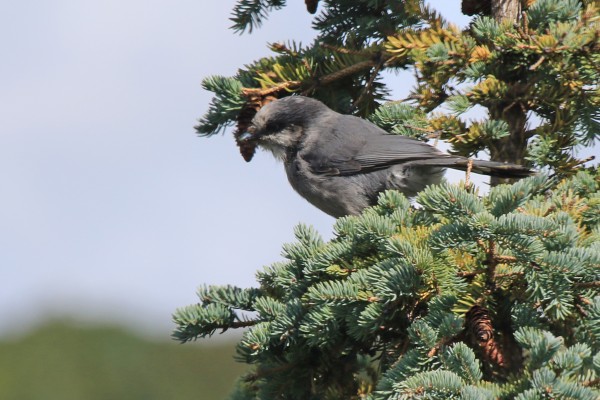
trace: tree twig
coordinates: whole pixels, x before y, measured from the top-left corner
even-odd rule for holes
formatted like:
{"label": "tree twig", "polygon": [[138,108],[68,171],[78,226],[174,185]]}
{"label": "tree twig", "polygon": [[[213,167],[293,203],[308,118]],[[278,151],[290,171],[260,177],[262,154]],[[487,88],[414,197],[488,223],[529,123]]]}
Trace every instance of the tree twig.
{"label": "tree twig", "polygon": [[580,288],[600,288],[600,281],[592,281],[590,282],[576,282],[572,285],[575,287]]}
{"label": "tree twig", "polygon": [[468,160],[466,172],[465,181],[465,189],[469,190],[471,186],[470,178],[472,170],[473,164],[473,159],[469,158]]}
{"label": "tree twig", "polygon": [[371,89],[373,84],[379,73],[384,63],[382,58],[375,66],[375,67],[371,73],[369,79],[358,98],[353,102],[352,109],[355,109],[363,100]]}

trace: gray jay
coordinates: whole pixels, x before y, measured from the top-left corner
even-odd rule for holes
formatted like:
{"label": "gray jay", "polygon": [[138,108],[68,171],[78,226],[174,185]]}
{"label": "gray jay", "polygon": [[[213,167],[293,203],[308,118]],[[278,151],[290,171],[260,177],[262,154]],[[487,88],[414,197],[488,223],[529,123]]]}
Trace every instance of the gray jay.
{"label": "gray jay", "polygon": [[[275,157],[283,161],[288,179],[292,187],[303,197],[319,209],[334,217],[359,214],[364,208],[376,204],[379,193],[387,189],[396,189],[411,198],[428,185],[440,182],[446,167],[466,170],[469,160],[463,157],[447,154],[426,143],[402,135],[391,135],[369,121],[356,117],[335,112],[316,99],[300,96],[289,96],[264,105],[254,116],[246,132],[239,137],[241,141],[254,144],[272,152]],[[474,172],[505,177],[522,177],[530,175],[531,171],[523,166],[490,161],[474,160],[472,166]]]}

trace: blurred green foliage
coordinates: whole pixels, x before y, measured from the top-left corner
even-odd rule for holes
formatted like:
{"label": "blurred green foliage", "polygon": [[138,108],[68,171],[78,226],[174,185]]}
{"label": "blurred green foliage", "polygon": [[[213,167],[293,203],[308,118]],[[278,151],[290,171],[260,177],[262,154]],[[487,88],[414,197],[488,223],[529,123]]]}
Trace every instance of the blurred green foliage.
{"label": "blurred green foliage", "polygon": [[54,322],[17,339],[0,339],[0,400],[56,400],[157,399],[223,399],[231,391],[235,380],[246,368],[233,360],[234,344],[225,342],[186,347],[170,342],[166,336],[164,342],[141,338],[122,329],[111,327],[82,327],[72,323]]}

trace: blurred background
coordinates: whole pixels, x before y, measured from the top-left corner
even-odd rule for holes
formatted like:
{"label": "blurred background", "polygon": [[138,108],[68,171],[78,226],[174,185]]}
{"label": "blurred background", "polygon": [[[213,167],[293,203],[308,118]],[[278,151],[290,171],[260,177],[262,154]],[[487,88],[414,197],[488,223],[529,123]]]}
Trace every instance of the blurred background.
{"label": "blurred background", "polygon": [[[165,0],[62,0],[46,1],[4,2],[0,16],[0,125],[0,399],[177,399],[224,398],[245,366],[233,362],[235,333],[183,346],[170,341],[171,314],[176,308],[196,302],[195,290],[201,284],[230,284],[246,287],[255,285],[254,271],[278,260],[282,243],[293,241],[292,229],[300,221],[314,226],[328,240],[334,220],[309,205],[289,187],[282,168],[269,154],[259,153],[250,164],[243,161],[229,132],[208,139],[196,137],[192,126],[207,109],[211,95],[200,88],[201,79],[210,75],[234,75],[238,67],[269,54],[266,43],[294,39],[308,44],[315,36],[303,1],[290,1],[285,9],[273,12],[262,28],[250,35],[238,35],[228,29],[230,12],[236,1]],[[464,27],[469,20],[460,14],[460,1],[430,1],[450,20]],[[403,98],[411,87],[410,74],[389,77],[395,99]]]}

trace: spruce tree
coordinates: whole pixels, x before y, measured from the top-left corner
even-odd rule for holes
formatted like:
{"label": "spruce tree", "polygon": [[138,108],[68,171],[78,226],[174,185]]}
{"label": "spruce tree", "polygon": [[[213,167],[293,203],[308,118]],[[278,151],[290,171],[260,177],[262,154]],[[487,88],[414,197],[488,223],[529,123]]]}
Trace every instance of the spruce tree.
{"label": "spruce tree", "polygon": [[[199,303],[176,310],[174,338],[185,342],[233,328],[246,328],[236,350],[240,361],[254,366],[233,391],[231,399],[600,399],[600,173],[597,166],[577,157],[577,149],[593,145],[600,135],[600,19],[597,2],[589,0],[463,0],[462,11],[473,18],[467,29],[460,30],[419,0],[305,0],[319,37],[310,45],[272,43],[273,56],[246,65],[233,77],[214,76],[204,79],[203,87],[216,95],[196,129],[201,136],[211,136],[234,124],[236,140],[259,108],[273,99],[298,93],[317,98],[335,110],[367,118],[391,133],[450,142],[453,152],[470,158],[486,151],[492,160],[526,164],[540,171],[538,175],[515,182],[493,181],[490,193],[483,195],[468,181],[430,186],[416,197],[417,207],[397,191],[382,192],[377,205],[356,216],[339,218],[334,225],[335,238],[326,243],[310,226],[300,225],[295,228],[296,242],[283,246],[284,261],[257,271],[258,287],[209,286],[199,289]],[[240,32],[255,30],[272,12],[286,6],[284,0],[239,0],[233,11],[233,29]],[[386,102],[389,92],[381,72],[402,69],[414,70],[416,85],[407,99]],[[476,106],[487,110],[479,120],[466,120],[462,114]],[[249,161],[255,149],[238,141],[242,155]]]}

